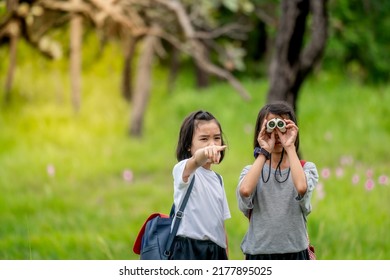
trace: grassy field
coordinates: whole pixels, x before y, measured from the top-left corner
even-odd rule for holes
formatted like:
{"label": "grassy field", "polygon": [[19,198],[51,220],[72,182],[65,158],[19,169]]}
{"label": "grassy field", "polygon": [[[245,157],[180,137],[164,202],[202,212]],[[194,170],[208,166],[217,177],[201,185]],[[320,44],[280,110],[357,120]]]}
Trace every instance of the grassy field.
{"label": "grassy field", "polygon": [[[231,259],[244,259],[239,246],[247,227],[247,220],[238,210],[235,195],[236,184],[242,168],[252,162],[252,133],[258,111],[264,104],[267,87],[267,80],[243,80],[253,99],[246,103],[226,84],[218,83],[206,90],[200,91],[192,88],[193,83],[192,74],[187,72],[179,78],[174,92],[166,92],[167,74],[163,71],[156,71],[142,139],[132,139],[127,134],[131,107],[120,96],[120,60],[112,58],[118,50],[112,47],[106,50],[103,57],[95,64],[93,53],[85,52],[83,76],[83,92],[81,110],[77,115],[71,108],[67,65],[64,61],[50,62],[25,49],[20,56],[10,105],[1,103],[0,121],[0,259],[77,259],[138,259],[132,251],[133,242],[144,219],[153,211],[168,212],[172,202],[172,168],[175,163],[175,151],[179,127],[183,118],[192,110],[201,109],[210,110],[221,122],[228,145],[225,160],[214,169],[224,177],[232,218],[226,222]],[[298,114],[303,159],[315,162],[321,175],[320,182],[313,196],[313,210],[308,222],[311,241],[315,245],[319,259],[390,259],[390,182],[389,144],[390,140],[390,86],[368,87],[335,74],[323,73],[306,81],[300,96]],[[0,49],[0,92],[2,97],[6,70],[6,49]]]}

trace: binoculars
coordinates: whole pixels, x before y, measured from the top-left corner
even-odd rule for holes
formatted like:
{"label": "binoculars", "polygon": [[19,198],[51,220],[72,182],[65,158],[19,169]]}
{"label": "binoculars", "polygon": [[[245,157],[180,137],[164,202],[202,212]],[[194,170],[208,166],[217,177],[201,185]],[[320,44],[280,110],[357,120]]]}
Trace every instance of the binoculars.
{"label": "binoculars", "polygon": [[277,127],[281,132],[285,132],[286,130],[286,124],[284,120],[277,118],[275,118],[268,121],[266,127],[267,129],[265,130],[269,133],[270,133]]}

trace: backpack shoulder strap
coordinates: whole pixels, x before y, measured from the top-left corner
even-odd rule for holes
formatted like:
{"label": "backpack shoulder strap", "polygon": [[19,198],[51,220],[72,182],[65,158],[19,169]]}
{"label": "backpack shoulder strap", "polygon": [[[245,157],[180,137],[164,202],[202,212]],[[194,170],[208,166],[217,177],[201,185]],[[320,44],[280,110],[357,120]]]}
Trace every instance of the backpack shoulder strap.
{"label": "backpack shoulder strap", "polygon": [[[195,176],[193,176],[184,198],[180,206],[179,210],[176,214],[176,218],[173,227],[171,231],[165,248],[164,255],[168,258],[170,255],[174,239],[178,230],[183,214],[184,210],[189,199],[190,194],[193,188],[194,183],[195,179]],[[174,213],[174,205],[173,203],[170,216],[173,217]]]}
{"label": "backpack shoulder strap", "polygon": [[215,172],[214,172],[217,176],[220,182],[221,186],[224,185],[222,183],[222,179],[221,175]]}

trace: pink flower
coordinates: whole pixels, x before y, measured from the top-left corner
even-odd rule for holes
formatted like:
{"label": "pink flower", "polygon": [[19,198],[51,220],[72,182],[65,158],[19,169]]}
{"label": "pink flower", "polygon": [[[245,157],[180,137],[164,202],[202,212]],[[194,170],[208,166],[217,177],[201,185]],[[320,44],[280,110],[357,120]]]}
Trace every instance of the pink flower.
{"label": "pink flower", "polygon": [[253,133],[253,129],[254,129],[252,125],[251,124],[247,124],[244,126],[244,130],[245,134],[249,134]]}
{"label": "pink flower", "polygon": [[323,170],[322,168],[321,176],[325,179],[329,178],[330,176],[330,169],[328,168],[324,168]]}
{"label": "pink flower", "polygon": [[333,137],[333,136],[332,132],[328,131],[324,134],[324,139],[329,142],[332,141]]}
{"label": "pink flower", "polygon": [[389,183],[389,177],[385,175],[381,175],[378,180],[379,184],[384,185],[388,185]]}
{"label": "pink flower", "polygon": [[320,182],[319,182],[316,187],[317,198],[320,200],[324,199],[325,195],[324,188],[323,184]]}
{"label": "pink flower", "polygon": [[368,178],[372,178],[373,174],[373,170],[372,169],[368,169],[366,172],[367,179]]}
{"label": "pink flower", "polygon": [[374,188],[375,184],[373,180],[371,178],[367,180],[365,185],[365,189],[368,191],[370,191]]}
{"label": "pink flower", "polygon": [[354,174],[352,178],[352,184],[354,185],[358,184],[360,180],[360,176],[358,174]]}
{"label": "pink flower", "polygon": [[47,174],[51,177],[54,177],[55,175],[55,168],[52,164],[48,164],[46,170],[47,170]]}
{"label": "pink flower", "polygon": [[130,170],[126,169],[125,171],[124,169],[122,176],[124,180],[124,181],[128,182],[132,182],[133,180],[133,172]]}
{"label": "pink flower", "polygon": [[325,197],[325,192],[322,190],[317,192],[317,197],[319,200],[323,200]]}
{"label": "pink flower", "polygon": [[336,169],[336,177],[340,178],[341,177],[344,175],[344,171],[343,168],[339,167]]}
{"label": "pink flower", "polygon": [[353,163],[353,159],[352,156],[342,156],[340,159],[340,164],[343,165],[350,165]]}

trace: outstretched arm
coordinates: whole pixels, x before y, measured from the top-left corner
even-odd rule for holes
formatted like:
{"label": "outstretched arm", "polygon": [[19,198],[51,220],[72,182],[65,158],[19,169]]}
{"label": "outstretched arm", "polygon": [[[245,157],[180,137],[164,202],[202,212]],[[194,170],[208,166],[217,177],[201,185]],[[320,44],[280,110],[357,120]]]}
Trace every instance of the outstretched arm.
{"label": "outstretched arm", "polygon": [[221,146],[211,145],[213,146],[208,146],[197,150],[194,154],[187,162],[185,168],[183,172],[183,182],[187,182],[190,175],[199,167],[204,165],[208,163],[213,164],[218,164],[220,160],[221,156],[221,151],[225,150],[227,146],[225,145]]}

